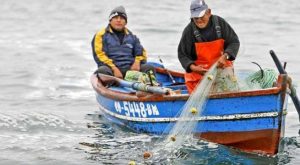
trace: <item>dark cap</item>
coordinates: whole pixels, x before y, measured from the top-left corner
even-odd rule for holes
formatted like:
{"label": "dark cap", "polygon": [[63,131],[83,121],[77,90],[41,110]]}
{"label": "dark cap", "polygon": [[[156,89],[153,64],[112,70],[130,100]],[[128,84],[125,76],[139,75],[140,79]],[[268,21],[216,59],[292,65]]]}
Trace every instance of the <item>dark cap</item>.
{"label": "dark cap", "polygon": [[117,16],[120,16],[124,18],[126,21],[127,23],[127,15],[124,7],[123,6],[119,6],[115,8],[114,8],[111,12],[109,16],[109,22],[113,17]]}

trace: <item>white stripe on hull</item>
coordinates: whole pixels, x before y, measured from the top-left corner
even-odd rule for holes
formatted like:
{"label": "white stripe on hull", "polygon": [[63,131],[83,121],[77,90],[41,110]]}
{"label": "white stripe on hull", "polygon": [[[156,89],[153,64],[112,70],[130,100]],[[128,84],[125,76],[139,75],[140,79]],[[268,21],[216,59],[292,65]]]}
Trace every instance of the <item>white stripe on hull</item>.
{"label": "white stripe on hull", "polygon": [[[260,113],[240,114],[229,115],[213,116],[202,116],[196,117],[192,119],[181,119],[182,121],[187,120],[204,121],[223,120],[235,120],[248,119],[261,118],[272,117],[276,117],[280,114],[277,112],[262,112]],[[105,108],[101,105],[99,105],[100,110],[101,110],[110,115],[119,119],[130,121],[141,122],[175,122],[179,120],[179,118],[148,118],[130,117],[122,115],[112,112]],[[286,115],[288,111],[284,110],[282,115]]]}

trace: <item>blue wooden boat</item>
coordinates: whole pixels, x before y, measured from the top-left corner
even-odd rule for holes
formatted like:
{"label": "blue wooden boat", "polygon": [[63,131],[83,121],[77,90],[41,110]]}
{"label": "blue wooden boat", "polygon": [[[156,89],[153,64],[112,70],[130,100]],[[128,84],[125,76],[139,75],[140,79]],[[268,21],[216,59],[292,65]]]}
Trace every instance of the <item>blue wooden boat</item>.
{"label": "blue wooden boat", "polygon": [[[195,131],[195,136],[205,140],[233,147],[243,151],[272,155],[277,154],[279,145],[280,138],[284,136],[284,127],[287,104],[287,97],[286,93],[287,87],[286,78],[287,80],[287,74],[280,74],[276,82],[272,88],[249,91],[245,91],[221,93],[210,93],[206,107],[201,116],[197,118],[198,124]],[[151,92],[144,92],[132,89],[132,83],[109,76],[100,74],[91,76],[91,82],[93,87],[96,92],[96,97],[103,115],[114,123],[127,127],[136,132],[140,132],[152,134],[162,134],[170,123],[173,124],[177,121],[183,106],[189,97],[184,81],[183,73],[172,71],[168,71],[158,64],[152,64],[156,66],[157,80],[163,87],[151,87],[155,90]],[[173,89],[174,93],[165,92],[165,88]],[[173,83],[171,76],[175,79],[176,83]],[[128,85],[123,85],[124,81]]]}

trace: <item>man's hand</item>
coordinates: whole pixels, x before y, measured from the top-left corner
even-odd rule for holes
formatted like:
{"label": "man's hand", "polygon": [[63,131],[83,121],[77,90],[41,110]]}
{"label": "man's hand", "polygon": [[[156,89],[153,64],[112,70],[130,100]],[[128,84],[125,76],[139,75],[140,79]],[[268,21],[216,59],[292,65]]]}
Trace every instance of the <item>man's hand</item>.
{"label": "man's hand", "polygon": [[208,70],[204,68],[205,66],[198,65],[192,64],[190,65],[190,69],[194,72],[198,73],[202,75],[204,75]]}
{"label": "man's hand", "polygon": [[222,54],[218,61],[217,67],[220,68],[224,68],[225,67],[227,60],[228,62],[227,56],[228,58],[228,54],[226,53],[223,54],[222,52]]}
{"label": "man's hand", "polygon": [[115,77],[123,79],[123,77],[122,73],[118,68],[114,66],[113,68],[112,66],[112,70]]}
{"label": "man's hand", "polygon": [[140,61],[135,60],[135,61],[132,65],[130,69],[131,70],[140,71]]}

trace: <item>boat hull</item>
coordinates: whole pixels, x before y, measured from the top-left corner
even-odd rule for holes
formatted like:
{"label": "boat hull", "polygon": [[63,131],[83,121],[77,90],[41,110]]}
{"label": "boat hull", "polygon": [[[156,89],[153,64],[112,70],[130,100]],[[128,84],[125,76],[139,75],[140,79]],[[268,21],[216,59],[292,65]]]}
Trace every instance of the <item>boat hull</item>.
{"label": "boat hull", "polygon": [[[248,152],[252,152],[272,155],[278,152],[278,146],[280,138],[284,134],[281,130],[281,124],[284,123],[284,115],[281,115],[281,111],[283,104],[281,101],[281,94],[239,97],[223,98],[212,98],[208,100],[207,105],[202,114],[197,120],[197,125],[194,131],[196,137],[208,140],[208,141],[226,145]],[[183,106],[186,100],[168,101],[161,102],[149,101],[138,102],[132,101],[124,101],[114,100],[101,95],[97,95],[97,99],[101,110],[105,116],[113,122],[127,127],[136,132],[155,134],[161,134],[168,133],[170,129],[176,122]]]}
{"label": "boat hull", "polygon": [[[277,153],[280,139],[284,134],[284,127],[287,104],[286,85],[286,75],[279,75],[277,82],[273,88],[249,91],[245,91],[209,94],[205,109],[199,113],[200,115],[194,119],[197,123],[196,128],[193,130],[196,137],[235,148],[243,151],[264,154],[273,155]],[[154,94],[141,92],[118,86],[112,86],[104,82],[113,82],[113,79],[102,79],[92,75],[91,81],[96,93],[96,97],[101,111],[105,117],[113,122],[126,127],[136,132],[155,134],[167,134],[178,119],[184,105],[190,96],[186,92],[184,84],[172,84],[167,87],[178,91],[174,95]],[[166,73],[164,74],[159,74],[158,78],[159,82],[165,81],[169,81]],[[175,79],[183,81],[183,75],[171,72]],[[164,86],[171,83],[167,82],[162,85]]]}

